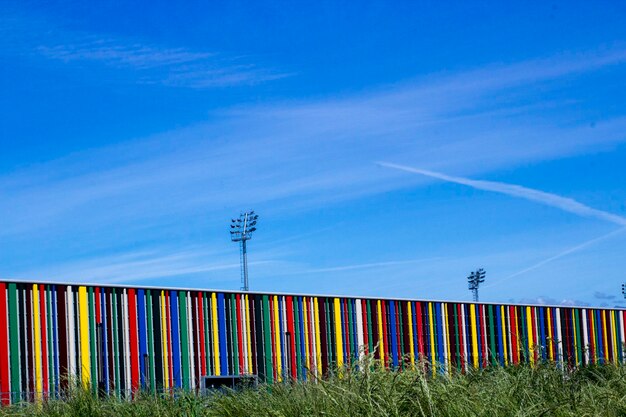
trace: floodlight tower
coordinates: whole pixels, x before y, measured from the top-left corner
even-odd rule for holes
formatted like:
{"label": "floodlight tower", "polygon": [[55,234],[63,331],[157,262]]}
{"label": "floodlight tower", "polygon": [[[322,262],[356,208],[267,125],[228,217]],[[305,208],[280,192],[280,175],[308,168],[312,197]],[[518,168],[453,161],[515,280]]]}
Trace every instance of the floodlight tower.
{"label": "floodlight tower", "polygon": [[479,302],[478,290],[481,283],[484,282],[486,273],[485,273],[484,269],[481,268],[475,271],[474,271],[467,277],[468,283],[468,288],[473,294],[473,302]]}
{"label": "floodlight tower", "polygon": [[626,283],[623,283],[622,286],[622,293],[624,298],[626,299]]}
{"label": "floodlight tower", "polygon": [[230,227],[231,241],[240,243],[241,269],[241,279],[242,285],[241,289],[244,291],[249,291],[247,259],[247,250],[246,241],[252,238],[252,234],[256,229],[258,216],[253,210],[241,213],[237,219],[232,219]]}

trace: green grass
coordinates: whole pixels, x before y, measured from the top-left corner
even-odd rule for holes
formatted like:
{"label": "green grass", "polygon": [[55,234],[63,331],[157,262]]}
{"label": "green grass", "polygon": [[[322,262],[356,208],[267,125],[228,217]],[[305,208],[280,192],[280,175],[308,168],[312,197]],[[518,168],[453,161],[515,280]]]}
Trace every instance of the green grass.
{"label": "green grass", "polygon": [[0,415],[63,416],[333,416],[626,416],[626,368],[609,365],[585,368],[564,372],[552,365],[525,366],[501,368],[496,367],[463,375],[459,374],[431,377],[419,371],[394,372],[383,369],[374,362],[360,365],[367,371],[343,370],[340,377],[334,376],[316,383],[297,383],[270,385],[261,385],[258,389],[201,396],[180,392],[173,396],[152,396],[144,393],[131,402],[113,398],[97,399],[87,392],[74,389],[64,401],[50,401],[43,403],[0,408]]}

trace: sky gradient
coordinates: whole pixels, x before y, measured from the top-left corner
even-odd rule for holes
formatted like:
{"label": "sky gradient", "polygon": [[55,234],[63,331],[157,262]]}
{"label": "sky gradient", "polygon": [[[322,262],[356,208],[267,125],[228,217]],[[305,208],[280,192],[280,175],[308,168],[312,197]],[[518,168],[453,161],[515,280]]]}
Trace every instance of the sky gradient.
{"label": "sky gradient", "polygon": [[622,306],[621,284],[626,278],[626,92],[626,5],[619,2],[573,2],[514,5],[484,2],[472,5],[442,2],[263,2],[190,2],[175,5],[165,2],[86,4],[79,2],[4,1],[0,9],[0,111],[0,274],[1,278],[239,289],[239,251],[227,235],[230,218],[251,207],[260,215],[258,230],[249,245],[251,290],[467,300],[471,297],[464,277],[481,266],[488,272],[480,300]]}

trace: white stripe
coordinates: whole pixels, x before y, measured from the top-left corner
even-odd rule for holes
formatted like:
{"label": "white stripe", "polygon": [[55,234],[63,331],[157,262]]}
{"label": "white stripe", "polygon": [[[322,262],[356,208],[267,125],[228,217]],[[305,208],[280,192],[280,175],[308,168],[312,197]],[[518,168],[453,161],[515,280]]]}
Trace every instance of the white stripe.
{"label": "white stripe", "polygon": [[361,299],[356,299],[355,302],[356,317],[357,337],[357,341],[359,358],[361,361],[364,357],[364,344],[363,325],[363,321],[361,303]]}
{"label": "white stripe", "polygon": [[185,300],[187,305],[187,321],[189,330],[188,331],[188,349],[190,361],[190,370],[189,374],[190,382],[189,386],[194,390],[196,385],[195,371],[195,367],[194,338],[193,340],[194,328],[188,324],[193,322],[192,317],[192,307],[193,300],[189,291],[187,291]]}
{"label": "white stripe", "polygon": [[555,316],[556,326],[556,336],[557,340],[556,341],[558,350],[557,363],[561,362],[563,358],[563,348],[562,344],[561,323],[560,309],[556,308]]}
{"label": "white stripe", "polygon": [[130,355],[130,347],[129,326],[128,303],[128,291],[124,288],[122,297],[123,309],[123,346],[125,358],[125,369],[126,391],[129,392],[131,391],[131,378]]}
{"label": "white stripe", "polygon": [[589,340],[588,336],[587,319],[587,310],[583,308],[582,313],[582,317],[583,339],[583,346],[584,352],[585,364],[589,364]]}
{"label": "white stripe", "polygon": [[68,335],[68,342],[69,346],[68,353],[69,376],[75,380],[76,376],[75,339],[75,321],[74,314],[73,291],[71,286],[68,286],[65,297],[66,298],[67,312],[67,318],[66,322]]}

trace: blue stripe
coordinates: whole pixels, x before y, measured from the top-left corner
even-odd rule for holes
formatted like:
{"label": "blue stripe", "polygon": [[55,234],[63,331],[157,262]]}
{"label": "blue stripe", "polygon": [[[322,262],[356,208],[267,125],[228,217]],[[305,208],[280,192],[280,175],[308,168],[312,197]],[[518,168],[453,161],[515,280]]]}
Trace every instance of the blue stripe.
{"label": "blue stripe", "polygon": [[55,384],[54,393],[57,395],[54,395],[58,397],[59,391],[60,375],[59,352],[58,327],[58,311],[57,290],[56,285],[52,285],[52,294],[53,324],[54,342],[55,340],[54,353]]}
{"label": "blue stripe", "polygon": [[[417,319],[417,311],[416,307],[417,303],[415,303],[411,302],[411,307],[413,327],[413,335],[414,357],[418,360],[422,359],[419,355],[418,334]],[[419,319],[421,320],[421,316]]]}
{"label": "blue stripe", "polygon": [[501,306],[495,306],[496,310],[496,325],[498,348],[498,357],[500,365],[504,367],[504,347],[503,343],[504,333],[501,323],[502,323]]}
{"label": "blue stripe", "polygon": [[389,316],[390,320],[389,321],[391,340],[391,349],[392,363],[394,367],[398,366],[397,342],[396,319],[395,308],[395,304],[392,300],[388,302],[389,308]]}
{"label": "blue stripe", "polygon": [[146,310],[145,305],[145,292],[143,289],[139,289],[137,293],[137,306],[138,320],[139,342],[139,352],[140,374],[141,387],[146,387],[147,372],[146,361],[148,353],[147,346]]}
{"label": "blue stripe", "polygon": [[172,367],[174,382],[176,387],[182,387],[181,362],[180,353],[181,355],[180,346],[179,315],[177,292],[172,290],[170,293],[170,311],[171,321],[172,343],[172,354],[173,358],[172,363]]}
{"label": "blue stripe", "polygon": [[223,293],[217,293],[217,302],[218,324],[219,339],[220,353],[220,357],[221,375],[229,375],[228,362],[227,337],[226,332],[225,306]]}
{"label": "blue stripe", "polygon": [[302,373],[303,381],[304,379],[306,382],[307,376],[306,362],[305,349],[304,326],[303,320],[304,318],[303,312],[302,297],[298,297],[298,308],[299,312],[298,319],[299,330],[300,342],[301,361]]}
{"label": "blue stripe", "polygon": [[601,314],[600,310],[595,310],[596,316],[596,326],[598,337],[598,347],[597,349],[598,353],[599,361],[602,365],[604,363],[604,359],[603,336],[603,330]]}
{"label": "blue stripe", "polygon": [[[436,311],[436,318],[437,340],[437,352],[439,365],[443,366],[445,362],[444,361],[444,355],[443,332],[442,309],[441,303],[435,303]],[[445,369],[441,368],[442,373]]]}

